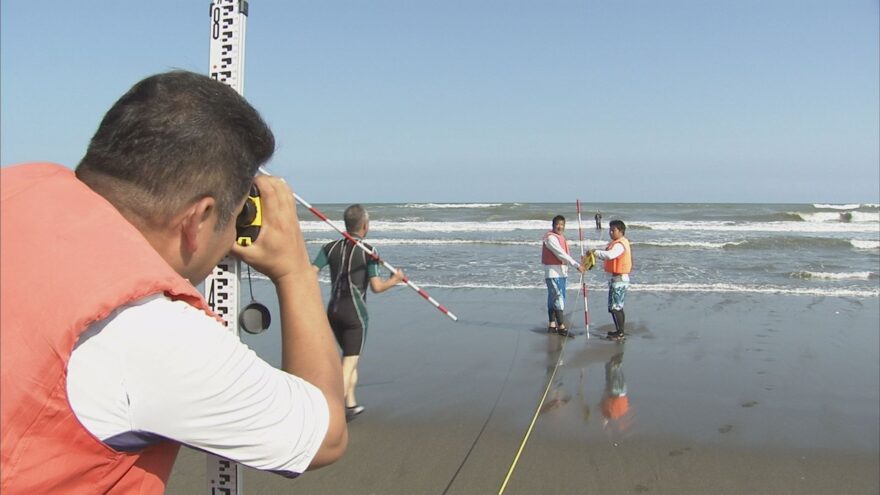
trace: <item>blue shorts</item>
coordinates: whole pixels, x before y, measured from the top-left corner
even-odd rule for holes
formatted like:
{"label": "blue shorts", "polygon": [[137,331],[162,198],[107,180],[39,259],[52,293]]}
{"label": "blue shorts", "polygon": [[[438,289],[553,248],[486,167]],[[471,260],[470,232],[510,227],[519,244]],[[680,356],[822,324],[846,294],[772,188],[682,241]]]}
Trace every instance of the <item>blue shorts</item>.
{"label": "blue shorts", "polygon": [[624,307],[625,298],[629,282],[621,281],[609,281],[608,306],[608,311],[622,310]]}

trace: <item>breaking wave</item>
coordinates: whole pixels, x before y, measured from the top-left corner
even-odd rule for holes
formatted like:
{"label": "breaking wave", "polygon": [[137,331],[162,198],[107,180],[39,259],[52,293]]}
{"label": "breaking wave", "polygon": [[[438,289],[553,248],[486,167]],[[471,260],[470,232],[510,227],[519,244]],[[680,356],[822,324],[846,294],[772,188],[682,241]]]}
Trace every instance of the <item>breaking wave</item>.
{"label": "breaking wave", "polygon": [[504,203],[410,203],[403,206],[406,208],[415,208],[422,209],[431,208],[438,209],[461,208],[492,208],[502,206]]}
{"label": "breaking wave", "polygon": [[[660,284],[631,284],[628,290],[636,292],[687,293],[742,293],[788,295],[799,296],[854,297],[860,298],[871,297],[880,297],[880,288],[864,289],[830,288],[808,288],[727,284],[723,283],[709,284],[674,283]],[[474,283],[454,284],[438,284],[422,283],[422,287],[431,288],[462,289],[526,290],[546,290],[546,286],[537,284],[507,285],[479,284]],[[577,292],[580,288],[574,284],[567,289],[568,292]],[[606,286],[597,286],[594,290],[602,290]]]}
{"label": "breaking wave", "polygon": [[806,279],[835,280],[869,280],[878,276],[871,271],[853,272],[824,272],[798,271],[790,274],[791,278]]}
{"label": "breaking wave", "polygon": [[858,249],[865,249],[869,250],[874,249],[880,249],[880,241],[868,240],[860,240],[854,239],[850,241],[852,246]]}
{"label": "breaking wave", "polygon": [[863,205],[858,203],[856,204],[813,204],[812,206],[817,209],[825,209],[848,210],[852,210],[857,209],[861,207],[871,207],[868,205]]}

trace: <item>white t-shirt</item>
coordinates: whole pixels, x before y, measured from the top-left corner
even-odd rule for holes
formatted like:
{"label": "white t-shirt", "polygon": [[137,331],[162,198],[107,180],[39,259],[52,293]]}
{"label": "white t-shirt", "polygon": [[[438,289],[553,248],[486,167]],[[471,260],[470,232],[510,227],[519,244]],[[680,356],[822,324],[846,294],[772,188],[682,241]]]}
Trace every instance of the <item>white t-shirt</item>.
{"label": "white t-shirt", "polygon": [[[548,235],[544,241],[544,243],[550,251],[556,255],[560,260],[573,266],[579,266],[579,262],[566,252],[555,235]],[[544,278],[566,278],[568,274],[568,266],[564,264],[562,265],[543,265],[544,269]]]}
{"label": "white t-shirt", "polygon": [[145,447],[158,435],[259,469],[275,471],[289,476],[304,472],[322,443],[329,425],[329,409],[322,392],[304,380],[273,367],[261,359],[221,324],[201,311],[182,301],[173,301],[162,295],[153,295],[117,309],[105,320],[92,324],[81,336],[72,353],[68,367],[67,389],[71,406],[79,421],[96,437],[116,450],[135,451]]}

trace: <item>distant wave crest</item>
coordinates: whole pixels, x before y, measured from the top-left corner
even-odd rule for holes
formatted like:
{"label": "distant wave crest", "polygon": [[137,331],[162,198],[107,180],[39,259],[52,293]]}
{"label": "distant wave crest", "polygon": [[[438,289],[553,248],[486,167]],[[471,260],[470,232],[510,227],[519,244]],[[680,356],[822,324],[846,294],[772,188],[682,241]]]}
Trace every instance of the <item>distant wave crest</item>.
{"label": "distant wave crest", "polygon": [[792,215],[795,215],[804,221],[821,223],[830,222],[874,223],[880,222],[880,212],[842,211],[844,212],[816,212],[810,213],[788,212]]}
{"label": "distant wave crest", "polygon": [[880,249],[880,241],[870,240],[860,240],[854,239],[849,242],[853,245],[852,246],[858,249]]}
{"label": "distant wave crest", "polygon": [[[702,284],[698,283],[662,283],[646,284],[636,283],[629,286],[629,291],[653,293],[686,293],[690,292],[707,293],[737,293],[770,294],[800,296],[851,297],[861,298],[872,297],[880,297],[880,288],[861,289],[828,287],[789,287],[754,285],[746,285],[723,283]],[[459,289],[523,290],[546,290],[546,286],[540,283],[518,284],[466,283],[451,284],[424,282],[418,284],[424,288]],[[589,290],[601,293],[605,288],[605,284],[590,284]],[[319,282],[323,284],[330,284],[330,279],[326,272],[322,272],[319,276]],[[256,279],[268,281],[268,277],[255,271],[252,277]],[[568,292],[576,292],[580,290],[578,284],[572,284],[567,288]]]}
{"label": "distant wave crest", "polygon": [[[862,204],[857,203],[855,204],[813,204],[813,207],[817,209],[825,209],[848,210],[852,210],[857,209],[863,206]],[[870,205],[864,205],[866,207],[870,207]]]}
{"label": "distant wave crest", "polygon": [[[880,214],[864,213],[869,216],[864,218],[854,216],[852,222],[794,221],[772,222],[752,222],[740,223],[729,221],[685,221],[663,222],[635,222],[628,227],[634,230],[647,229],[658,231],[691,231],[768,232],[877,232],[880,221]],[[441,233],[464,232],[499,232],[523,230],[542,232],[547,230],[547,220],[465,221],[388,221],[372,220],[371,225],[371,232],[436,232]],[[310,232],[333,231],[331,227],[320,221],[300,221],[302,232]]]}
{"label": "distant wave crest", "polygon": [[[370,228],[372,232],[440,232],[444,233],[457,232],[498,232],[518,230],[528,230],[547,231],[547,221],[541,220],[483,221],[479,222],[457,221],[419,221],[415,222],[370,220]],[[331,227],[320,221],[301,221],[301,227],[304,232],[325,231],[333,230]]]}
{"label": "distant wave crest", "polygon": [[723,249],[723,248],[739,246],[744,244],[748,241],[715,242],[689,242],[685,241],[681,242],[665,242],[661,241],[632,243],[637,246],[646,246],[666,248],[687,248],[710,249]]}
{"label": "distant wave crest", "polygon": [[806,279],[835,280],[869,280],[878,276],[871,271],[851,272],[824,272],[798,271],[791,274],[791,278]]}
{"label": "distant wave crest", "polygon": [[502,206],[504,203],[410,203],[403,206],[407,208],[417,208],[421,209],[430,208],[440,209],[457,208],[492,208]]}
{"label": "distant wave crest", "polygon": [[[403,239],[381,238],[370,238],[366,240],[370,245],[379,246],[415,245],[418,246],[442,245],[497,246],[531,246],[538,247],[543,243],[540,239],[532,240],[486,239]],[[584,243],[585,248],[604,248],[608,243],[604,241],[594,240],[585,240]],[[329,238],[315,238],[306,240],[306,244],[325,244],[337,240]],[[569,248],[575,248],[580,246],[580,240],[568,240]]]}
{"label": "distant wave crest", "polygon": [[[789,295],[798,296],[856,297],[860,298],[871,297],[880,297],[880,288],[874,289],[862,289],[828,288],[823,287],[809,288],[766,286],[758,286],[718,283],[714,284],[671,283],[667,284],[660,283],[658,284],[634,284],[629,287],[629,291],[642,292],[677,293],[684,292],[717,293],[743,293]],[[515,290],[539,290],[546,288],[542,285],[533,284],[523,285],[462,284],[460,285],[424,283],[420,286],[431,288]],[[577,292],[580,287],[569,287],[568,292]],[[605,288],[602,286],[594,288],[598,290]]]}
{"label": "distant wave crest", "polygon": [[[481,245],[526,246],[541,246],[541,240],[528,241],[506,240],[482,240],[460,239],[407,239],[371,238],[366,240],[370,245],[381,246],[404,245]],[[306,241],[309,244],[325,244],[337,239],[321,238],[323,239],[310,239]]]}
{"label": "distant wave crest", "polygon": [[869,213],[865,215],[873,215],[873,220],[869,219],[856,221],[854,216],[853,222],[831,221],[786,221],[764,222],[749,222],[739,223],[731,221],[704,221],[682,222],[638,222],[639,227],[657,231],[681,230],[696,231],[723,232],[778,232],[805,233],[812,232],[833,233],[856,232],[864,233],[877,232],[880,221],[880,215]]}

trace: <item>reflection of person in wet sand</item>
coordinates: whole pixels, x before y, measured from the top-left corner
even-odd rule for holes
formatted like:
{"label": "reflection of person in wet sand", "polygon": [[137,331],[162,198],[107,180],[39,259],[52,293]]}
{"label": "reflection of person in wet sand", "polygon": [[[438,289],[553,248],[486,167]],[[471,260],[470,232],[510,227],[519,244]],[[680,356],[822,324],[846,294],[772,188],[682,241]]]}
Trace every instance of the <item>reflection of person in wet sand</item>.
{"label": "reflection of person in wet sand", "polygon": [[562,347],[561,340],[554,338],[548,338],[547,348],[546,375],[548,380],[554,376],[554,370],[558,370],[555,376],[555,381],[548,392],[540,409],[541,414],[560,408],[570,401],[571,395],[565,391],[562,379],[560,374],[563,366]]}
{"label": "reflection of person in wet sand", "polygon": [[571,394],[564,389],[564,385],[562,379],[558,378],[550,390],[540,410],[541,414],[560,408],[569,402],[571,398]]}
{"label": "reflection of person in wet sand", "polygon": [[600,406],[604,419],[604,425],[607,427],[612,421],[617,423],[621,430],[628,429],[628,415],[630,408],[625,381],[622,369],[622,364],[623,352],[619,352],[611,357],[605,366],[605,388]]}

